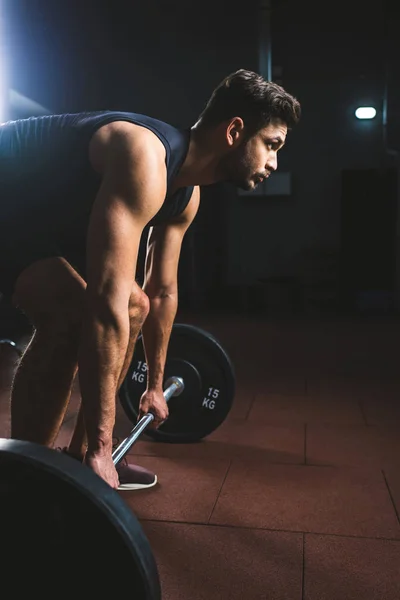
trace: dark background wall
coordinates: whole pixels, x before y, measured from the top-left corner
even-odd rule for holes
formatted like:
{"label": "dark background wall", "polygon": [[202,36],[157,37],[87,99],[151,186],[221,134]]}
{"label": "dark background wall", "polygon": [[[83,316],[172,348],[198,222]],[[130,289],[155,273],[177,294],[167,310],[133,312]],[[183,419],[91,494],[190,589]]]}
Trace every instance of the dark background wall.
{"label": "dark background wall", "polygon": [[[355,310],[375,301],[375,308],[386,311],[388,304],[397,306],[398,268],[397,156],[388,153],[384,127],[386,87],[389,82],[390,148],[397,146],[398,51],[397,32],[398,16],[384,4],[341,0],[316,9],[314,3],[282,0],[272,3],[271,27],[273,78],[301,100],[303,115],[300,125],[289,134],[287,146],[280,154],[279,170],[290,173],[292,188],[290,196],[240,196],[225,185],[202,189],[202,206],[195,224],[185,241],[181,267],[182,302],[198,308],[232,307],[239,310]],[[193,124],[215,85],[230,72],[240,67],[259,69],[259,26],[261,15],[258,2],[251,0],[236,8],[230,3],[207,0],[197,4],[158,1],[145,3],[122,0],[99,4],[91,0],[79,1],[9,0],[3,3],[3,41],[9,86],[55,112],[106,109],[139,111],[183,127]],[[374,121],[362,122],[354,118],[354,109],[361,104],[373,104],[379,113]],[[388,174],[377,184],[365,185],[369,178],[386,169]],[[379,281],[374,274],[386,265],[387,278]],[[360,184],[345,175],[357,169]],[[375,263],[365,267],[367,248]],[[356,275],[362,267],[367,274],[361,281]],[[392,239],[383,249],[382,239]]]}
{"label": "dark background wall", "polygon": [[[382,115],[387,66],[391,68],[391,96],[395,94],[395,85],[399,86],[396,35],[397,15],[382,3],[339,0],[333,4],[320,4],[283,0],[274,3],[272,19],[272,61],[278,78],[288,90],[301,100],[303,112],[301,124],[290,134],[287,145],[280,157],[280,169],[292,173],[292,193],[290,197],[271,199],[245,198],[237,201],[230,229],[232,254],[230,278],[252,281],[262,278],[300,277],[304,302],[340,302],[347,290],[340,290],[343,280],[343,268],[349,259],[342,251],[342,177],[344,171],[355,169],[365,170],[393,166],[397,171],[398,159],[386,153]],[[378,223],[382,204],[393,201],[386,196],[375,189],[375,197],[364,197],[365,205],[369,203]],[[358,121],[353,114],[359,105],[374,105],[379,113],[374,121]],[[352,235],[356,243],[365,214],[358,205]],[[370,234],[369,243],[376,255],[380,253],[382,240]],[[364,281],[364,292],[375,286],[374,281]],[[282,300],[282,284],[276,292]],[[383,235],[393,235],[393,230],[387,231]],[[361,269],[362,263],[352,265]],[[388,260],[385,254],[380,262]],[[367,260],[365,247],[363,253]]]}

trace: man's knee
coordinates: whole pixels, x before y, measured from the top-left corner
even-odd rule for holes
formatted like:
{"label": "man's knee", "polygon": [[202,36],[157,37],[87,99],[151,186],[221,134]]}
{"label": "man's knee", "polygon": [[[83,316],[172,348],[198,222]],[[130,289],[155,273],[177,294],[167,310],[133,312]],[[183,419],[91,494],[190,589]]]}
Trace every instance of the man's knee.
{"label": "man's knee", "polygon": [[132,324],[137,324],[142,325],[146,319],[150,309],[150,304],[149,299],[146,293],[135,283],[130,297],[129,306],[129,316]]}
{"label": "man's knee", "polygon": [[[36,262],[26,269],[17,280],[13,297],[14,304],[23,310],[36,328],[49,329],[55,333],[79,332],[82,321],[86,283],[66,260],[57,257]],[[150,304],[148,297],[136,282],[133,287],[129,301],[129,315],[131,322],[142,326],[149,312]]]}
{"label": "man's knee", "polygon": [[25,313],[35,328],[47,328],[56,332],[70,332],[80,329],[82,318],[84,298],[86,283],[71,266],[68,262],[61,258],[52,258],[36,262],[23,271],[16,282],[13,297],[13,303]]}

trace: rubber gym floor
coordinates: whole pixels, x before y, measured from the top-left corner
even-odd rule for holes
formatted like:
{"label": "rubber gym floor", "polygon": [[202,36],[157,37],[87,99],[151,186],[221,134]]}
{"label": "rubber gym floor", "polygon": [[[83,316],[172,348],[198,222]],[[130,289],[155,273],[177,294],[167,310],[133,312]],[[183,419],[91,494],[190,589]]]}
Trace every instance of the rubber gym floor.
{"label": "rubber gym floor", "polygon": [[[236,365],[237,391],[233,409],[222,426],[201,443],[184,445],[159,444],[143,437],[131,448],[128,459],[157,472],[159,483],[149,491],[119,492],[139,519],[150,542],[158,564],[164,600],[399,600],[400,596],[400,351],[400,323],[390,319],[359,319],[259,320],[242,317],[218,317],[182,317],[180,321],[201,326],[219,339]],[[9,395],[16,356],[10,347],[1,347],[0,437],[9,437]],[[79,390],[77,384],[57,444],[64,445],[72,429],[79,401]],[[133,427],[119,405],[115,432],[122,440]]]}

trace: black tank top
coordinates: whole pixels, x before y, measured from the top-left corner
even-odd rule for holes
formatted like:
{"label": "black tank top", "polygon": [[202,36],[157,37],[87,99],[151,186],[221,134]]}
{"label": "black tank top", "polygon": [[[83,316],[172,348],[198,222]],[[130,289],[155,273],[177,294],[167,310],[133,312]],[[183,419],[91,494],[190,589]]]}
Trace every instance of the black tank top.
{"label": "black tank top", "polygon": [[126,121],[141,125],[153,131],[164,145],[166,152],[167,182],[167,195],[161,208],[149,224],[157,226],[182,213],[189,201],[194,187],[179,188],[173,195],[168,191],[186,156],[189,144],[190,130],[181,130],[161,121],[141,114],[127,112],[105,111],[98,112],[43,116],[8,122],[0,126],[0,247],[8,246],[11,252],[16,252],[21,264],[42,258],[57,255],[63,256],[73,264],[83,265],[82,260],[85,256],[86,236],[91,209],[102,179],[91,166],[88,155],[89,141],[98,128],[113,121]]}

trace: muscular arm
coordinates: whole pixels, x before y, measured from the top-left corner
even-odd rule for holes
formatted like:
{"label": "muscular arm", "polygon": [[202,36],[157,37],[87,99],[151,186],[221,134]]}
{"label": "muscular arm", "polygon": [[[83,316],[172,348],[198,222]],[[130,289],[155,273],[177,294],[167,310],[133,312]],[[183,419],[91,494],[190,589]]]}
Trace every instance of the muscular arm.
{"label": "muscular arm", "polygon": [[199,188],[195,187],[190,202],[182,215],[174,221],[161,227],[154,228],[150,231],[148,239],[145,269],[145,279],[143,288],[150,300],[150,311],[142,329],[144,346],[148,365],[148,375],[147,390],[162,390],[164,369],[169,340],[178,305],[178,267],[182,243],[185,234],[197,213],[200,197]]}
{"label": "muscular arm", "polygon": [[119,378],[128,346],[129,332],[129,317],[128,308],[135,279],[138,249],[143,228],[159,209],[165,197],[165,173],[164,158],[158,146],[153,147],[152,140],[141,135],[134,137],[124,127],[113,136],[103,152],[101,161],[104,171],[101,187],[93,207],[88,233],[87,250],[87,291],[79,358],[79,374],[83,409],[88,441],[88,454],[112,452],[112,435],[115,419],[115,401]]}

